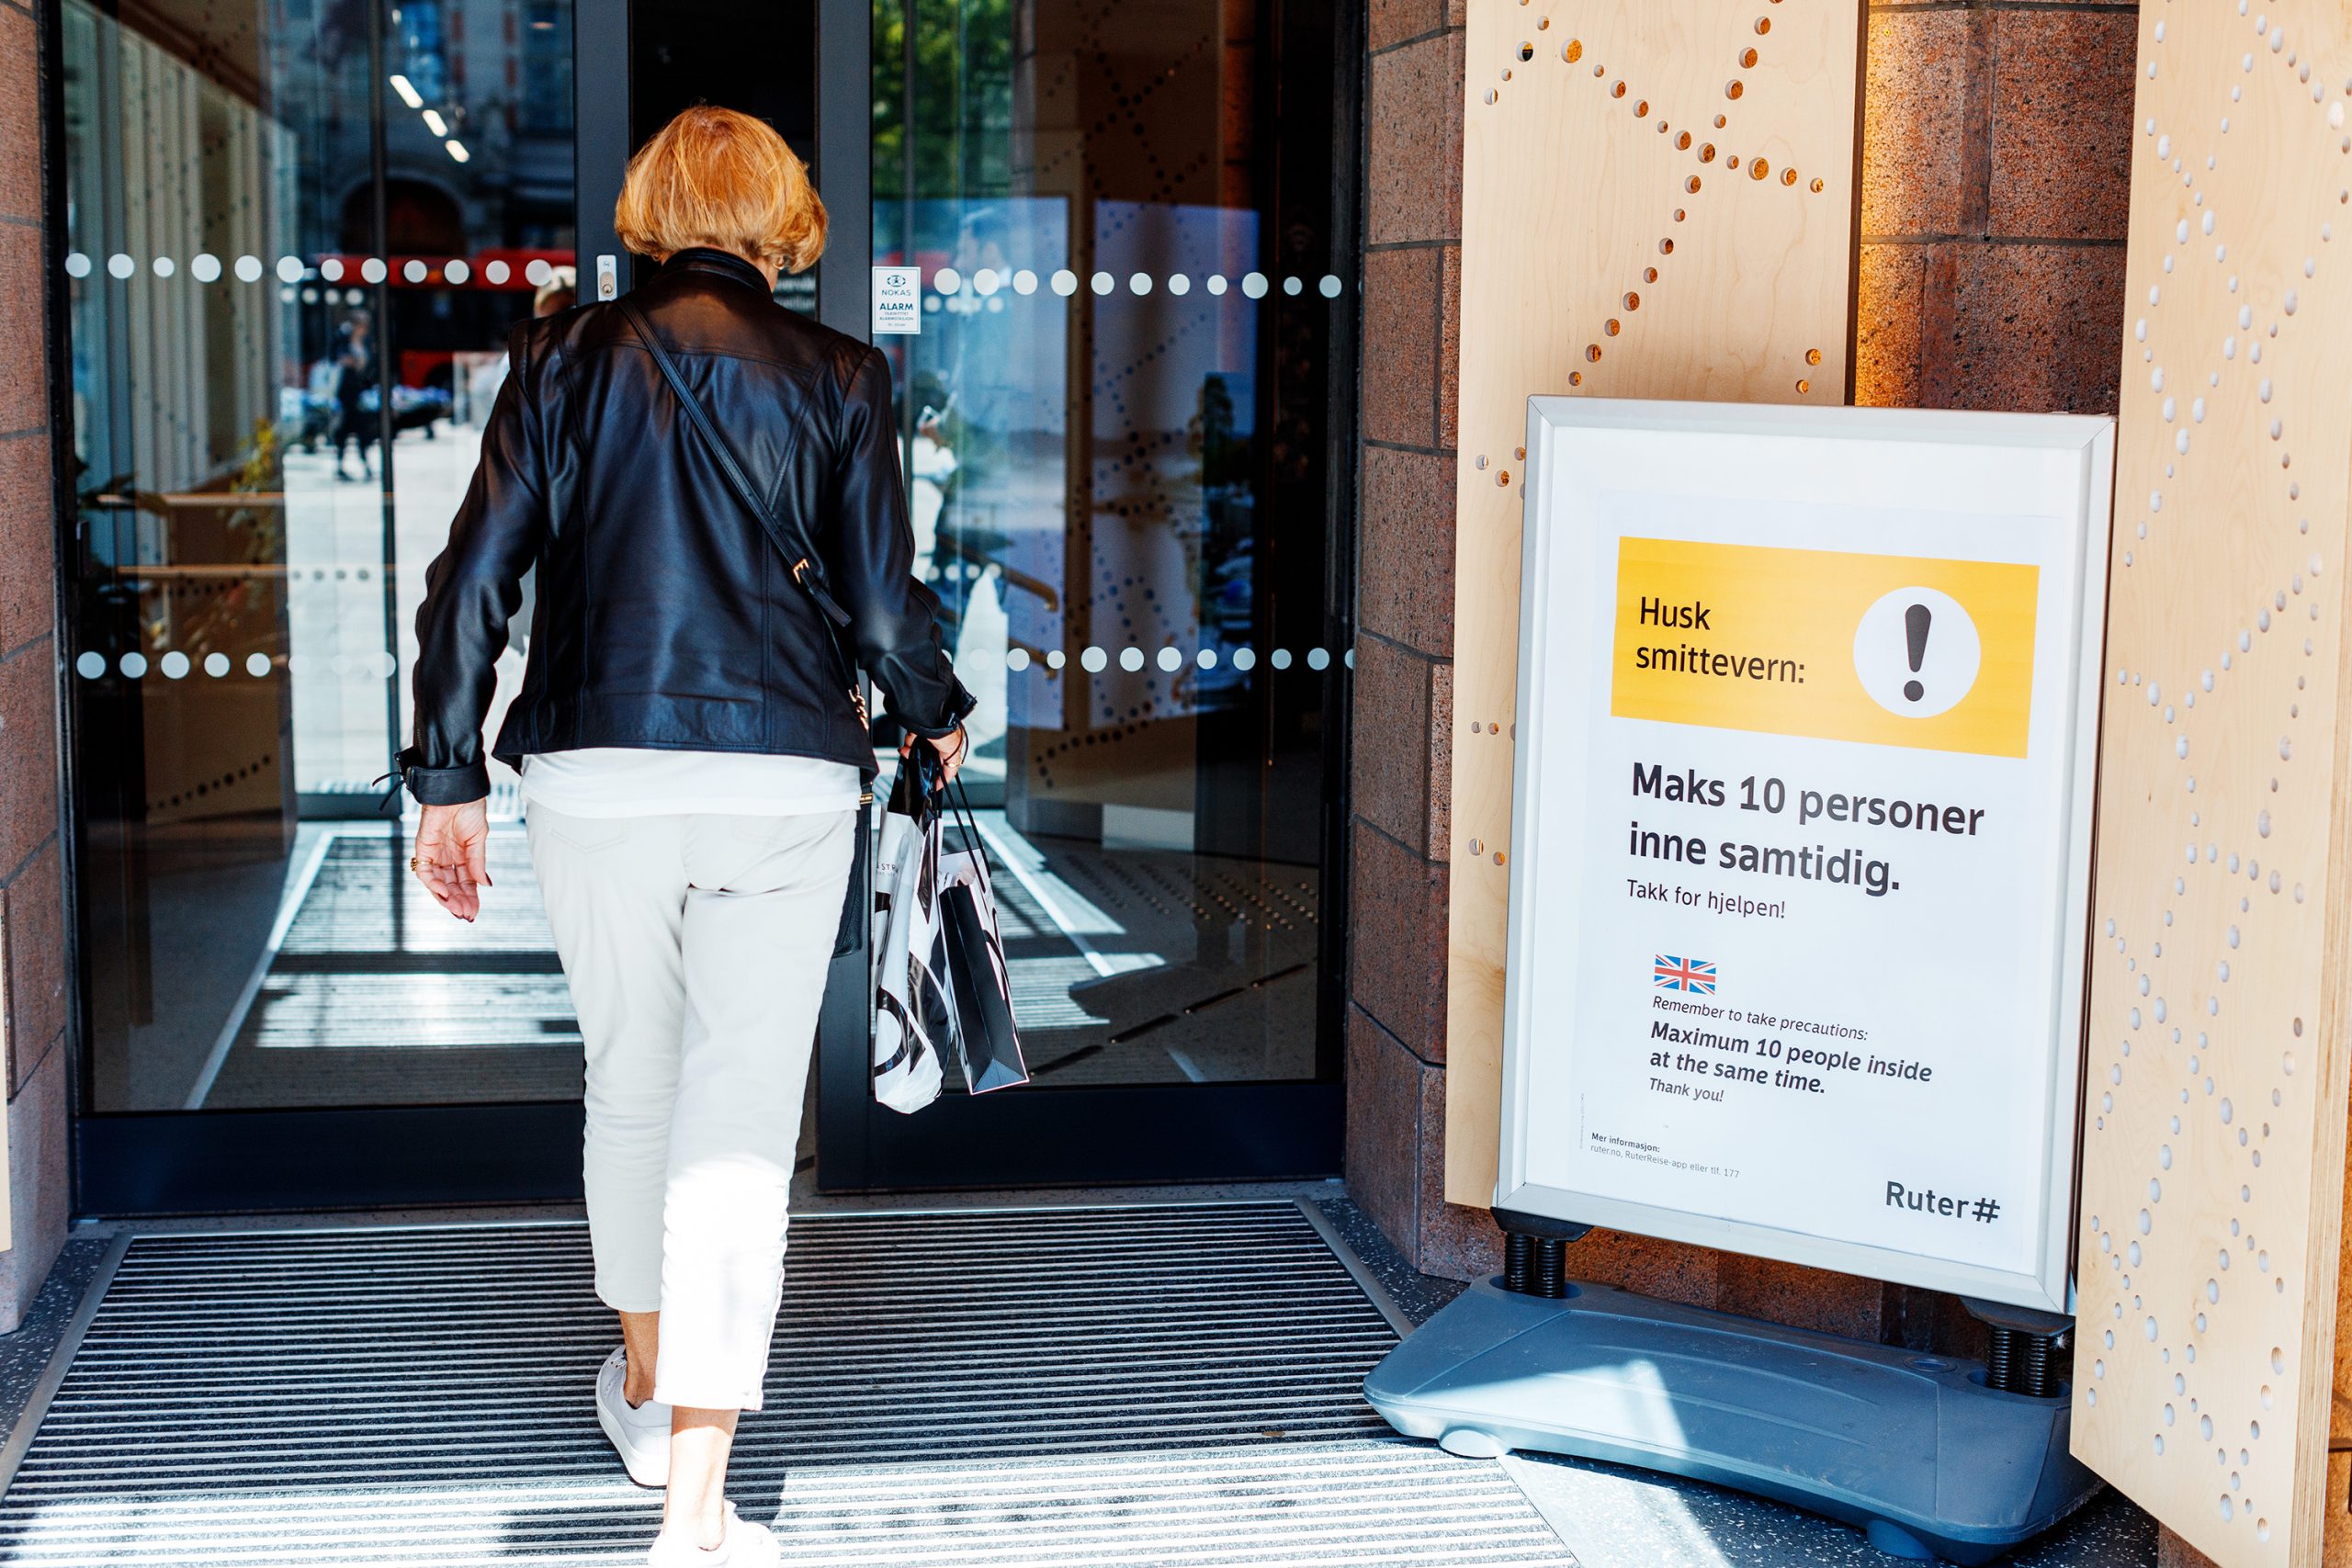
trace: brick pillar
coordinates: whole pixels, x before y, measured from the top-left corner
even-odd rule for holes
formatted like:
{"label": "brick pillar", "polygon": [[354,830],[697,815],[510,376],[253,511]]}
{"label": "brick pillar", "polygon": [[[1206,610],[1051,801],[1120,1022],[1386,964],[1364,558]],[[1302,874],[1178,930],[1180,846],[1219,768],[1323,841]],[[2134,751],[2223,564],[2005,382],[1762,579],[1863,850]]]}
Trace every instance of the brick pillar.
{"label": "brick pillar", "polygon": [[0,1033],[5,1033],[10,1248],[0,1256],[0,1333],[14,1331],[62,1243],[66,1218],[66,932],[58,783],[60,663],[55,635],[57,572],[42,151],[41,52],[34,13],[19,0],[0,0]]}

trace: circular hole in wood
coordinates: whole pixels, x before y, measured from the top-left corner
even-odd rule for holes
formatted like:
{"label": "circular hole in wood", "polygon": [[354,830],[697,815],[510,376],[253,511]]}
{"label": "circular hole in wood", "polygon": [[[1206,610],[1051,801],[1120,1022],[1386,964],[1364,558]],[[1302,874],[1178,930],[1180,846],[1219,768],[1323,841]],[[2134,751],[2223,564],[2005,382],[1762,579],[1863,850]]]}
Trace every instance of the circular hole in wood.
{"label": "circular hole in wood", "polygon": [[[1693,175],[1688,178],[1686,182],[1686,192],[1696,193],[1702,188],[1700,177]],[[1681,215],[1678,209],[1678,221]]]}
{"label": "circular hole in wood", "polygon": [[1593,74],[1597,79],[1605,74],[1605,65],[1597,62],[1593,71]]}
{"label": "circular hole in wood", "polygon": [[1500,79],[1506,82],[1510,81],[1513,73],[1508,68],[1504,68],[1500,73]]}
{"label": "circular hole in wood", "polygon": [[1770,172],[1769,163],[1760,157],[1750,161],[1749,169],[1751,179],[1760,181],[1766,178]]}
{"label": "circular hole in wood", "polygon": [[1549,21],[1548,16],[1539,19],[1538,26],[1538,30],[1548,30]]}
{"label": "circular hole in wood", "polygon": [[1740,159],[1738,155],[1733,154],[1726,158],[1726,169],[1736,171],[1740,166]]}
{"label": "circular hole in wood", "polygon": [[1640,308],[1640,297],[1638,293],[1634,291],[1627,291],[1623,298],[1623,308],[1629,312],[1636,310]]}
{"label": "circular hole in wood", "polygon": [[1588,362],[1598,362],[1601,357],[1601,348],[1598,343],[1589,344],[1585,352]]}
{"label": "circular hole in wood", "polygon": [[1815,177],[1811,183],[1810,189],[1815,193],[1822,192],[1826,186],[1823,178]]}
{"label": "circular hole in wood", "polygon": [[1619,335],[1622,329],[1620,320],[1611,317],[1605,323],[1604,329],[1606,335],[1612,336]]}
{"label": "circular hole in wood", "polygon": [[1569,379],[1572,387],[1581,385],[1581,373],[1572,371]]}
{"label": "circular hole in wood", "polygon": [[1683,222],[1687,217],[1686,209],[1679,208],[1674,210],[1673,218],[1676,222]]}
{"label": "circular hole in wood", "polygon": [[1646,118],[1649,106],[1646,100],[1637,100],[1634,108],[1634,112],[1637,118]]}
{"label": "circular hole in wood", "polygon": [[1510,484],[1510,470],[1506,469],[1498,470],[1498,487],[1507,488]]}
{"label": "circular hole in wood", "polygon": [[1573,63],[1580,60],[1583,51],[1583,47],[1579,39],[1570,39],[1562,48],[1562,57],[1566,62]]}
{"label": "circular hole in wood", "polygon": [[1491,106],[1497,102],[1498,95],[1495,89],[1490,88],[1486,92],[1484,102]]}
{"label": "circular hole in wood", "polygon": [[1822,355],[1820,349],[1815,348],[1806,351],[1805,359],[1807,364],[1816,366],[1821,362]]}
{"label": "circular hole in wood", "polygon": [[1758,51],[1752,47],[1742,51],[1739,57],[1739,64],[1744,68],[1753,68],[1758,63],[1759,56]]}
{"label": "circular hole in wood", "polygon": [[1725,84],[1724,93],[1726,97],[1735,100],[1742,96],[1744,90],[1743,84],[1737,79],[1732,79]]}
{"label": "circular hole in wood", "polygon": [[1690,147],[1692,141],[1691,134],[1685,130],[1677,136],[1675,144],[1678,150],[1686,150]]}
{"label": "circular hole in wood", "polygon": [[1754,28],[1758,35],[1768,34],[1770,30],[1771,25],[1769,17],[1760,16],[1755,20]]}
{"label": "circular hole in wood", "polygon": [[1724,129],[1727,124],[1727,116],[1719,113],[1714,118],[1713,123],[1714,127],[1719,130]]}
{"label": "circular hole in wood", "polygon": [[1532,61],[1534,51],[1532,43],[1528,41],[1522,41],[1519,49],[1519,58],[1522,62]]}
{"label": "circular hole in wood", "polygon": [[1781,176],[1783,186],[1792,186],[1797,183],[1798,175],[1794,168],[1784,168]]}
{"label": "circular hole in wood", "polygon": [[1645,269],[1644,276],[1645,282],[1655,283],[1659,276],[1658,269],[1654,266]]}
{"label": "circular hole in wood", "polygon": [[1810,388],[1809,380],[1802,378],[1796,382],[1796,389],[1799,394],[1809,393]]}
{"label": "circular hole in wood", "polygon": [[1660,254],[1671,254],[1674,249],[1674,242],[1669,238],[1663,238],[1657,243]]}
{"label": "circular hole in wood", "polygon": [[1621,79],[1613,84],[1611,89],[1611,97],[1622,98],[1625,96],[1627,90],[1626,84]]}
{"label": "circular hole in wood", "polygon": [[1702,163],[1713,162],[1716,155],[1716,149],[1713,143],[1703,143],[1699,151],[1698,157]]}

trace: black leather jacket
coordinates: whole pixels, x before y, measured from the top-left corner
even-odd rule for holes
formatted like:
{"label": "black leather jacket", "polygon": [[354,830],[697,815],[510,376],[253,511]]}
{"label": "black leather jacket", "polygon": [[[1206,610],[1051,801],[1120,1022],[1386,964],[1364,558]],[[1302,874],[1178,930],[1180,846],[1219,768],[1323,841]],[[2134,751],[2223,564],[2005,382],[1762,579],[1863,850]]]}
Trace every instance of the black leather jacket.
{"label": "black leather jacket", "polygon": [[[866,722],[820,611],[684,413],[658,367],[616,307],[594,303],[523,324],[509,338],[510,373],[485,425],[480,462],[418,611],[414,738],[399,760],[407,788],[424,804],[465,803],[488,794],[481,731],[525,571],[536,564],[537,600],[524,681],[492,748],[500,761],[591,746],[803,754],[875,769]],[[940,642],[933,594],[915,579],[886,360],[877,350],[784,310],[751,264],[719,251],[695,248],[676,254],[632,298],[778,515],[796,516],[823,558],[832,595],[850,615],[840,643],[885,692],[888,713],[919,735],[948,734],[973,705]]]}

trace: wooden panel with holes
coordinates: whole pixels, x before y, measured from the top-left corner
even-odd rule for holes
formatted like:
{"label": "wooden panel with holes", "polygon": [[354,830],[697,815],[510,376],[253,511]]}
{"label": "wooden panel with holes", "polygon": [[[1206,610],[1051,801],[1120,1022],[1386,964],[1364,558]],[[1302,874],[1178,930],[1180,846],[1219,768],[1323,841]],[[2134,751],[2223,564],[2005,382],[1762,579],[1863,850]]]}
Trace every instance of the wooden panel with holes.
{"label": "wooden panel with holes", "polygon": [[1445,1198],[1481,1208],[1491,1202],[1497,1147],[1519,601],[1522,452],[1526,398],[1545,393],[1838,404],[1847,389],[1853,257],[1860,5],[1842,0],[1471,0],[1467,20],[1456,555]]}
{"label": "wooden panel with holes", "polygon": [[2352,934],[2352,796],[2347,796],[2344,616],[2352,391],[2345,354],[2352,339],[2352,11],[2336,0],[2151,4],[2141,11],[2096,880],[2079,1247],[2074,1451],[2224,1568],[2346,1561],[2346,1465],[2329,1455],[2347,1386],[2335,1337],[2346,1177],[2347,934]]}

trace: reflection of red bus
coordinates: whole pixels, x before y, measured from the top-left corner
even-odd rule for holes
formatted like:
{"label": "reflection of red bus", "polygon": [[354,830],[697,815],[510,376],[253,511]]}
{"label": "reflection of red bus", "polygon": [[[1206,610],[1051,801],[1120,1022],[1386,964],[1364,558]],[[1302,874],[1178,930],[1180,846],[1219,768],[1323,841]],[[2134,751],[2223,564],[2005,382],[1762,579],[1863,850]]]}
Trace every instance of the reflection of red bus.
{"label": "reflection of red bus", "polygon": [[[388,258],[385,286],[396,288],[454,288],[489,291],[534,291],[538,285],[530,276],[531,263],[543,262],[549,267],[572,266],[576,254],[570,250],[512,248],[490,248],[466,258],[398,255]],[[338,263],[342,276],[332,282],[339,288],[364,284],[363,267],[369,257],[354,254],[327,254],[318,258],[322,274],[328,261]],[[451,283],[447,269],[452,259],[462,261],[467,270],[462,283]],[[408,272],[413,262],[424,268],[422,276],[412,280]]]}

